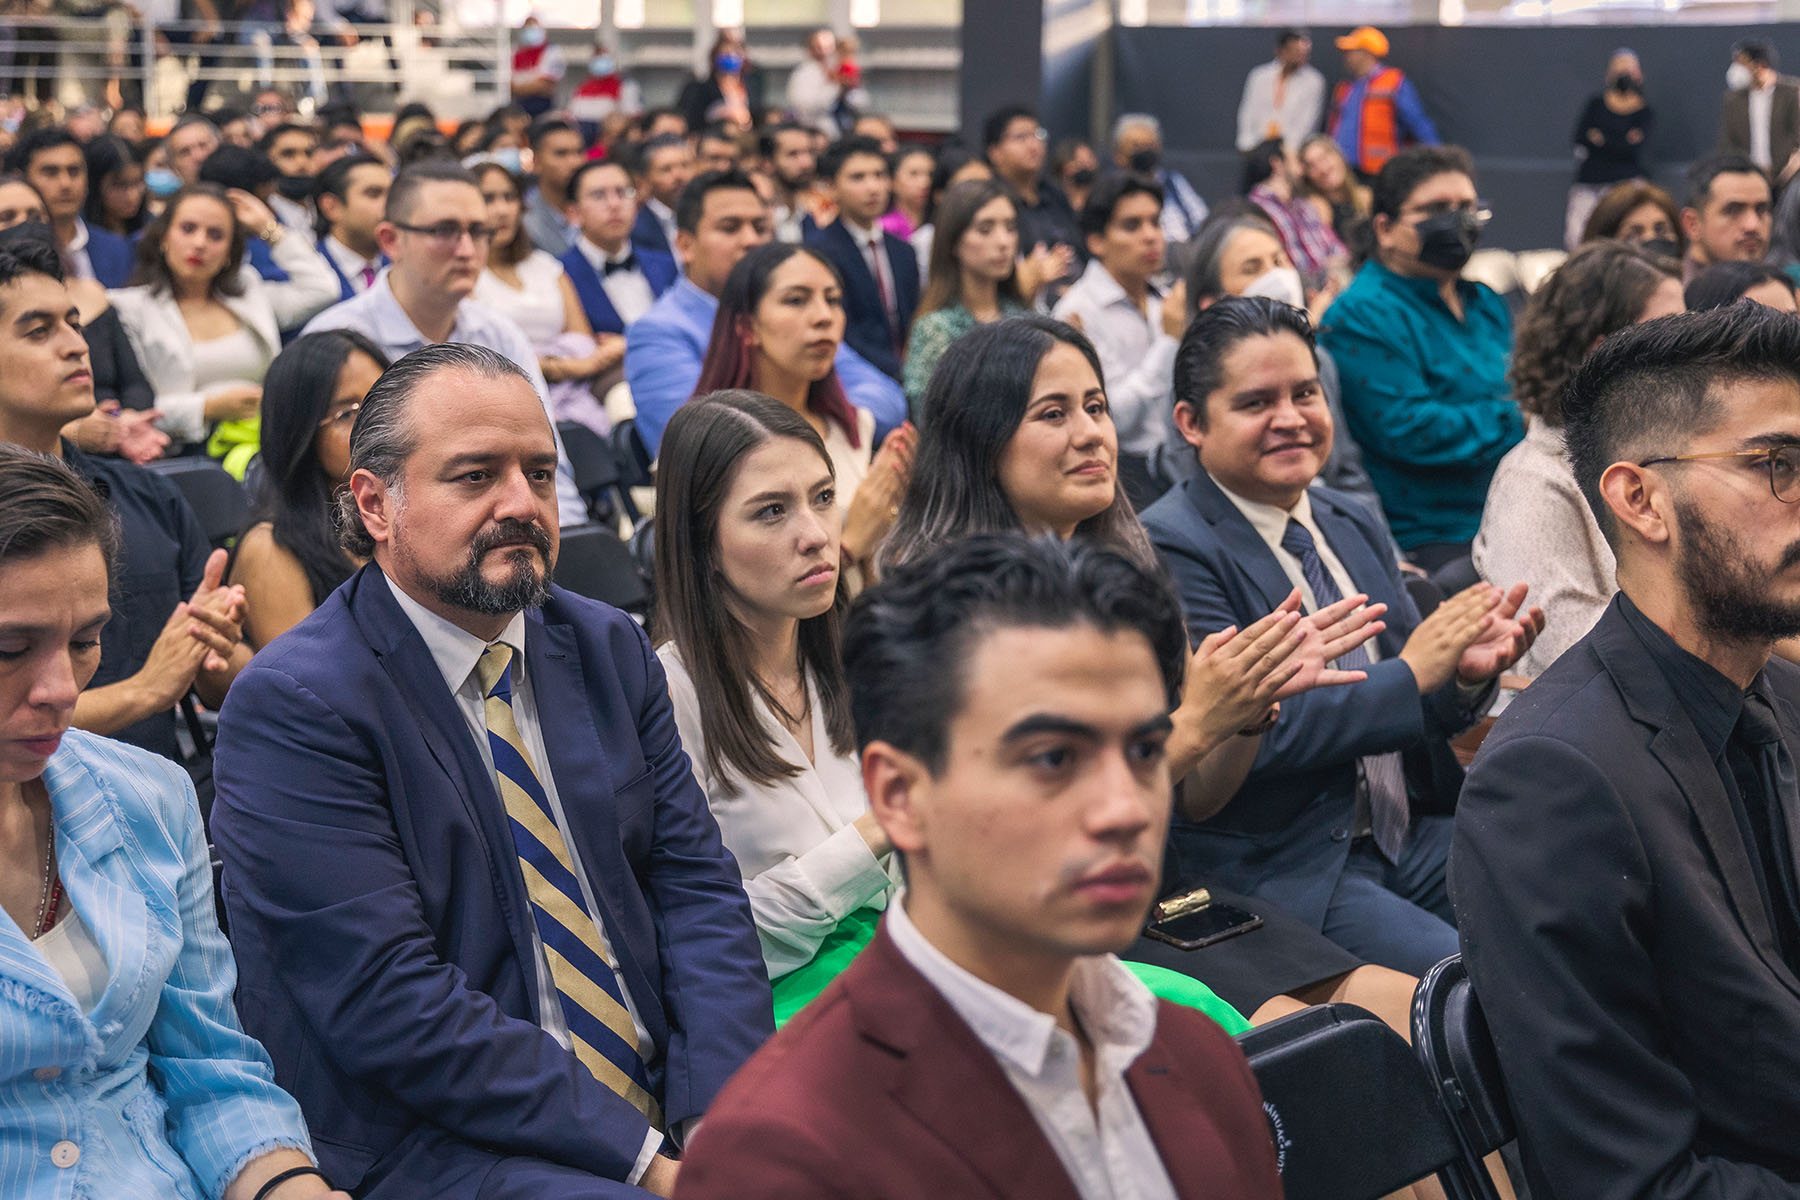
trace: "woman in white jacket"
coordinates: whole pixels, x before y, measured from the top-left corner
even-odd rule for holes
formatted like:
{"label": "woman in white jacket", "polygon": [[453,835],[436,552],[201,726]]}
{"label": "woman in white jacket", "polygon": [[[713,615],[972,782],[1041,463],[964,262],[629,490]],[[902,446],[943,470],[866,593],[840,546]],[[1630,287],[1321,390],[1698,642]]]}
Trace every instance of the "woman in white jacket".
{"label": "woman in white jacket", "polygon": [[[177,443],[203,442],[222,422],[244,423],[226,427],[225,440],[231,446],[254,446],[263,375],[281,345],[280,330],[297,327],[339,298],[339,283],[317,249],[279,223],[267,206],[247,192],[201,183],[182,188],[142,234],[132,285],[109,293],[155,392],[160,427]],[[285,282],[264,281],[244,262],[247,238],[253,233],[269,243],[273,261],[290,276]],[[240,474],[255,450],[236,454]]]}

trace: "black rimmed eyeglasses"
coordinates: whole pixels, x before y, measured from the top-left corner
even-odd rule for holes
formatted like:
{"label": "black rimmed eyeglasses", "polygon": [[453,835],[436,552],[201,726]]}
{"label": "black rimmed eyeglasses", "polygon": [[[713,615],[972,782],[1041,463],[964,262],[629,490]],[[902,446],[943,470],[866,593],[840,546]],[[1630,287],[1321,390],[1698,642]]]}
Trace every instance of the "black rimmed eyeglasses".
{"label": "black rimmed eyeglasses", "polygon": [[1767,470],[1771,492],[1780,502],[1792,504],[1800,501],[1800,445],[1790,444],[1776,447],[1701,453],[1656,457],[1639,462],[1639,467],[1649,467],[1663,464],[1734,458],[1761,458]]}

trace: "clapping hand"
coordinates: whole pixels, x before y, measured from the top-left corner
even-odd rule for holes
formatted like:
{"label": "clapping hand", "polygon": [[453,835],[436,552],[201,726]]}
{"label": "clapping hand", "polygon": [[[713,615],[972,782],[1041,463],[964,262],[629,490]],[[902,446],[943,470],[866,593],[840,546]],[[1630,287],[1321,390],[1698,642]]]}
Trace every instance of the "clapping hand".
{"label": "clapping hand", "polygon": [[206,564],[201,585],[187,604],[189,635],[207,648],[201,670],[219,672],[228,669],[233,654],[242,639],[242,625],[245,609],[245,593],[242,585],[222,586],[222,580],[228,559],[226,551],[219,549],[212,552]]}
{"label": "clapping hand", "polygon": [[1523,657],[1544,627],[1545,615],[1540,607],[1534,606],[1521,612],[1529,587],[1521,581],[1515,584],[1504,593],[1491,613],[1492,620],[1473,642],[1464,649],[1457,663],[1456,676],[1459,682],[1468,685],[1483,684],[1496,677]]}
{"label": "clapping hand", "polygon": [[[1277,691],[1276,700],[1286,699],[1315,688],[1345,685],[1366,680],[1366,671],[1333,669],[1329,664],[1375,637],[1387,627],[1381,618],[1388,609],[1384,603],[1368,604],[1366,594],[1356,594],[1307,616],[1299,625],[1303,640],[1294,655],[1301,663],[1299,670]],[[1280,609],[1298,611],[1300,595],[1297,589],[1283,603]]]}

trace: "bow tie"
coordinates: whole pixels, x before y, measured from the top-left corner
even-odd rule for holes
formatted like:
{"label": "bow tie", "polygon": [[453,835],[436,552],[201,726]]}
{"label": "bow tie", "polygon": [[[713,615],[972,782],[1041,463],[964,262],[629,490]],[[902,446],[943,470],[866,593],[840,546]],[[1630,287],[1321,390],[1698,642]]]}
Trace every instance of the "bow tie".
{"label": "bow tie", "polygon": [[605,261],[604,266],[604,275],[609,276],[617,272],[634,271],[638,270],[638,263],[634,254],[629,254],[624,258],[617,261]]}

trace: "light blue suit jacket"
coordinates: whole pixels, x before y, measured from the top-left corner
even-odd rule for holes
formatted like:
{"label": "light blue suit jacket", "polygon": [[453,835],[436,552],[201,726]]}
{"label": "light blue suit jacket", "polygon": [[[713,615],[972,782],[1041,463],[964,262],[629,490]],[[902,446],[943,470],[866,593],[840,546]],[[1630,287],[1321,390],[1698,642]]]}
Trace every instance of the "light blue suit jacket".
{"label": "light blue suit jacket", "polygon": [[[251,1158],[278,1147],[311,1148],[299,1108],[274,1082],[269,1058],[240,1027],[232,998],[237,976],[229,949],[218,928],[207,851],[194,791],[185,773],[162,757],[116,742],[71,730],[44,772],[54,815],[58,868],[71,904],[97,940],[110,970],[108,984],[92,1013],[81,1012],[70,989],[12,921],[0,916],[0,1197],[82,1196],[216,1198]],[[53,1146],[72,1141],[80,1157],[68,1168],[52,1162]]]}

